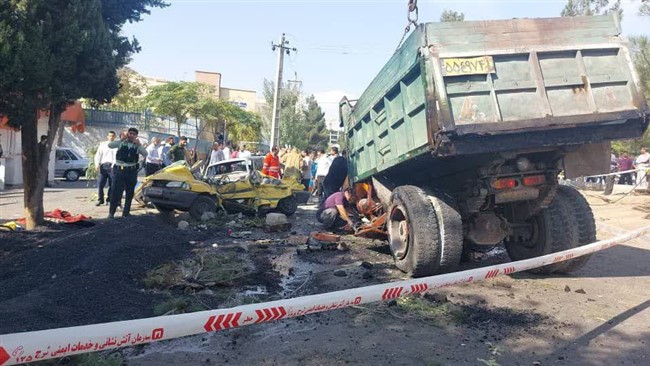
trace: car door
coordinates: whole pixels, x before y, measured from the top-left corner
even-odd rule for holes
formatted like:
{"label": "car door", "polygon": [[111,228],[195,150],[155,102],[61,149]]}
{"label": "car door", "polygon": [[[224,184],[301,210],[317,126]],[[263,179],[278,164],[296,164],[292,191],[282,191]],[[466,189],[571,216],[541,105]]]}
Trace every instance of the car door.
{"label": "car door", "polygon": [[55,175],[62,176],[64,172],[72,168],[72,161],[69,154],[67,150],[61,149],[57,149],[55,157],[56,161],[55,162]]}

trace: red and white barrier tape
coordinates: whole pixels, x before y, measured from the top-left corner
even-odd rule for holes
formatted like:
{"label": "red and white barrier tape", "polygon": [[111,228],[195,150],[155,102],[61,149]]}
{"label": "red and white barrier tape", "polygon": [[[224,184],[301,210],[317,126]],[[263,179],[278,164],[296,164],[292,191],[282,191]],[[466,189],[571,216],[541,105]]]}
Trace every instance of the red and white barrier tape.
{"label": "red and white barrier tape", "polygon": [[350,306],[394,299],[402,296],[425,292],[432,289],[463,283],[485,280],[575,258],[608,248],[650,233],[650,225],[616,237],[576,248],[535,258],[453,273],[346,290],[263,303],[238,306],[233,308],[205,311],[185,314],[38,331],[0,335],[0,366],[11,365],[147,343],[209,332],[222,330],[343,308]]}
{"label": "red and white barrier tape", "polygon": [[637,168],[639,169],[634,169],[623,171],[613,172],[605,174],[593,175],[580,177],[583,178],[593,178],[600,177],[613,176],[627,173],[640,172],[646,172],[650,171],[650,168]]}

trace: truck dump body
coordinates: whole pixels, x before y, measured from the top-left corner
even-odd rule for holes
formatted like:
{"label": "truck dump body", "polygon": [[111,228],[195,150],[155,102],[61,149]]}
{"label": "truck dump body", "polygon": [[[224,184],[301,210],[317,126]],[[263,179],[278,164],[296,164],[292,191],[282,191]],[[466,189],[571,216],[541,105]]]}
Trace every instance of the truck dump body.
{"label": "truck dump body", "polygon": [[341,104],[341,117],[347,132],[353,181],[359,181],[408,161],[445,157],[458,157],[480,153],[571,145],[639,137],[647,126],[647,107],[616,16],[602,16],[463,22],[431,23],[420,25],[382,70],[354,106],[344,100]]}

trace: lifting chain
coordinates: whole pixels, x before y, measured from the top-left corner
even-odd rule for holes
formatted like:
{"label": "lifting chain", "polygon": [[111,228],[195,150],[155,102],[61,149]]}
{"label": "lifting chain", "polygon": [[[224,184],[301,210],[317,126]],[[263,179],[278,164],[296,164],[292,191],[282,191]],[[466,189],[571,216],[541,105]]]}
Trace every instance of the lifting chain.
{"label": "lifting chain", "polygon": [[407,35],[411,29],[411,25],[417,28],[418,22],[418,16],[419,12],[418,11],[417,0],[408,0],[407,26],[405,28],[404,33],[396,49],[396,53],[402,44]]}

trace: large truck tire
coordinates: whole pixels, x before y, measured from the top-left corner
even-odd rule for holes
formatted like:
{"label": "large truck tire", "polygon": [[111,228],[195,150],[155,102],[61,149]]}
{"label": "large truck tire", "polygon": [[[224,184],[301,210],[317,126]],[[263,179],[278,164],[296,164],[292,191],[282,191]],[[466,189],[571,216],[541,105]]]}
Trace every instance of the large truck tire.
{"label": "large truck tire", "polygon": [[437,219],[439,235],[442,243],[440,257],[440,266],[439,273],[443,273],[455,271],[460,264],[463,252],[463,229],[462,220],[453,198],[443,193],[436,192],[428,197],[435,210]]}
{"label": "large truck tire", "polygon": [[[519,238],[512,238],[505,241],[505,246],[510,258],[514,261],[532,258],[557,252],[575,247],[578,241],[578,229],[571,218],[572,213],[568,202],[561,196],[556,195],[551,204],[526,221],[532,225],[531,237],[525,239]],[[561,270],[565,263],[557,263],[529,270],[529,272],[537,274],[550,274]]]}
{"label": "large truck tire", "polygon": [[[576,226],[578,239],[572,248],[589,244],[596,241],[596,226],[594,216],[590,206],[584,196],[574,188],[569,186],[561,186],[558,188],[557,197],[567,204],[570,215],[571,224]],[[586,255],[569,261],[564,262],[557,272],[562,273],[569,273],[577,270],[583,267],[588,261],[592,255]]]}
{"label": "large truck tire", "polygon": [[419,277],[428,276],[455,269],[459,262],[462,249],[462,225],[460,217],[453,207],[443,200],[435,196],[429,196],[420,188],[413,186],[399,186],[392,193],[389,205],[389,219],[388,223],[389,241],[396,267],[413,277]]}

